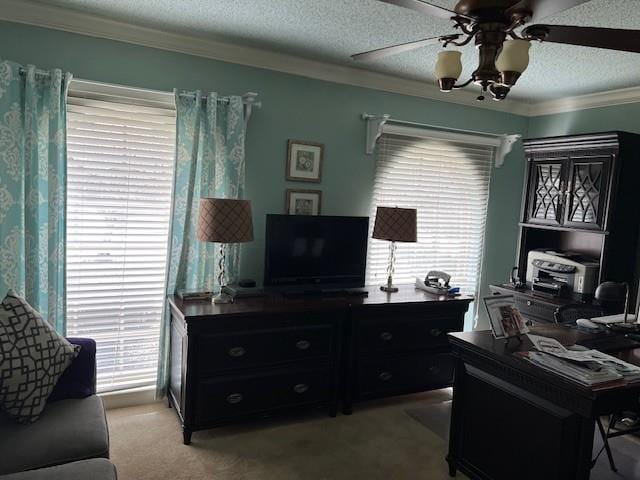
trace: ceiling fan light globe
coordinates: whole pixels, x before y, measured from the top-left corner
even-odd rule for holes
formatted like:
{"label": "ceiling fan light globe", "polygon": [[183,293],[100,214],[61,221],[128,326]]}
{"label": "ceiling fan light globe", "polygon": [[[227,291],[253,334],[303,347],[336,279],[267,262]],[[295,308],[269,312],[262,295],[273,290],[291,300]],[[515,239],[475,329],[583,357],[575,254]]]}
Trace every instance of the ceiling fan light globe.
{"label": "ceiling fan light globe", "polygon": [[452,79],[457,80],[460,76],[462,72],[461,52],[453,50],[446,50],[439,53],[436,65],[435,74],[437,79]]}
{"label": "ceiling fan light globe", "polygon": [[526,69],[529,63],[529,54],[530,42],[526,40],[516,39],[504,41],[502,49],[496,60],[495,65],[499,72],[516,72],[521,75]]}

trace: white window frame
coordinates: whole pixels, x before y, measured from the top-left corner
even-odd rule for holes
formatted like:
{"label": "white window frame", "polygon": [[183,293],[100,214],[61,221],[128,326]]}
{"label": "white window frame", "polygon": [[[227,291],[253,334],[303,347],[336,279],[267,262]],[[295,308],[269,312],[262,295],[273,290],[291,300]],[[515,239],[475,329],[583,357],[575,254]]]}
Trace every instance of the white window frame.
{"label": "white window frame", "polygon": [[[67,221],[67,335],[94,338],[97,344],[97,364],[98,392],[104,393],[154,387],[156,379],[161,314],[165,299],[165,280],[175,157],[175,98],[173,93],[148,90],[75,79],[70,84],[67,102],[67,148],[68,185]],[[145,243],[152,256],[141,262],[140,252]],[[136,291],[141,291],[140,302],[131,303]],[[116,271],[120,269],[122,280],[118,283]],[[109,173],[113,173],[113,184],[108,184]],[[104,175],[103,183],[94,180]]]}
{"label": "white window frame", "polygon": [[[423,248],[429,248],[429,230],[419,224],[424,216],[420,212],[424,206],[413,201],[410,193],[415,185],[407,186],[407,191],[397,197],[392,193],[385,193],[383,176],[389,174],[388,168],[385,173],[381,170],[389,166],[389,140],[394,137],[418,145],[430,141],[439,142],[452,147],[459,145],[462,152],[466,148],[485,152],[468,162],[481,162],[477,165],[482,168],[481,178],[477,179],[485,185],[484,194],[479,197],[484,203],[479,209],[482,218],[481,233],[473,245],[477,255],[476,278],[473,286],[469,285],[469,281],[464,282],[463,294],[479,295],[482,283],[483,263],[485,252],[486,222],[489,202],[491,175],[496,155],[504,146],[504,137],[478,135],[386,123],[382,127],[375,151],[376,159],[376,171],[371,204],[370,229],[374,225],[377,206],[394,206],[418,209],[418,244],[397,243],[396,266],[393,283],[412,283],[417,276],[423,280],[428,270],[448,270],[446,265],[440,263],[430,264],[420,259],[425,257]],[[370,234],[367,264],[367,284],[385,284],[388,253],[388,242],[372,239]],[[474,302],[465,320],[465,329],[470,329],[474,326],[477,315],[478,302]],[[451,273],[453,286],[459,285],[460,279],[456,282],[455,268]],[[421,163],[416,159],[406,161],[404,168],[410,168],[411,163]],[[443,205],[443,215],[447,215],[447,208]],[[434,165],[432,158],[428,163]],[[446,162],[446,156],[441,161]],[[474,229],[480,227],[474,224]],[[420,250],[424,254],[417,254]]]}

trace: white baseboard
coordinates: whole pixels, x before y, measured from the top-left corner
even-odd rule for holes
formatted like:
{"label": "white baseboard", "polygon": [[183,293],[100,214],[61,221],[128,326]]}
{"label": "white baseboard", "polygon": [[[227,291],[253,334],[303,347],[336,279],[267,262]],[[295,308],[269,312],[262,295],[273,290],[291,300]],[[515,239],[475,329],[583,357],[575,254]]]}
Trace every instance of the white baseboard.
{"label": "white baseboard", "polygon": [[135,389],[112,392],[107,392],[99,394],[103,400],[106,410],[135,406],[159,402],[155,397],[156,391],[155,387],[144,387]]}

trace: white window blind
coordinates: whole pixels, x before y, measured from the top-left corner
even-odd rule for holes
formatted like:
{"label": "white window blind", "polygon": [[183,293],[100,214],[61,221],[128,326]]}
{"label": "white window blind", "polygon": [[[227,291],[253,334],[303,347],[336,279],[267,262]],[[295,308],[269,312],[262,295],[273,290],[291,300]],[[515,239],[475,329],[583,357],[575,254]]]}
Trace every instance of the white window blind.
{"label": "white window blind", "polygon": [[[423,133],[421,138],[384,134],[379,141],[377,148],[377,161],[371,215],[374,220],[377,206],[393,206],[417,209],[418,243],[397,243],[397,250],[394,283],[413,283],[416,277],[424,278],[429,269],[444,271],[452,275],[452,284],[461,287],[464,294],[475,294],[478,289],[482,258],[491,169],[494,147],[489,145],[479,145],[427,136]],[[368,284],[385,283],[388,260],[388,242],[372,239],[369,246],[367,267]]]}
{"label": "white window blind", "polygon": [[164,297],[164,287],[174,165],[175,135],[175,111],[172,107],[172,95],[152,101],[141,97],[138,90],[100,85],[97,89],[83,82],[70,89],[68,101],[67,302],[67,321],[68,335],[94,338],[97,343],[97,389],[102,392],[147,386],[156,382],[160,321]]}

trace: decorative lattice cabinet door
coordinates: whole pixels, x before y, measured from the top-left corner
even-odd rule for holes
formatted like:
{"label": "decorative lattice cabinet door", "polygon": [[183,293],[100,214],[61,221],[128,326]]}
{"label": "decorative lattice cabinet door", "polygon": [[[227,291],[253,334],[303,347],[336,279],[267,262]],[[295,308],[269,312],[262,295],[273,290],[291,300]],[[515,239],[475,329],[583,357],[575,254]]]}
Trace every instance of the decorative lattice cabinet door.
{"label": "decorative lattice cabinet door", "polygon": [[562,222],[562,213],[564,194],[566,186],[565,175],[565,159],[557,159],[541,160],[533,159],[531,163],[529,179],[529,206],[526,221],[529,223],[535,223],[551,225],[560,225]]}
{"label": "decorative lattice cabinet door", "polygon": [[611,156],[587,156],[583,157],[573,157],[569,159],[567,171],[568,177],[568,186],[565,204],[564,226],[601,230],[605,229],[605,217],[609,178],[610,165],[612,160]]}

